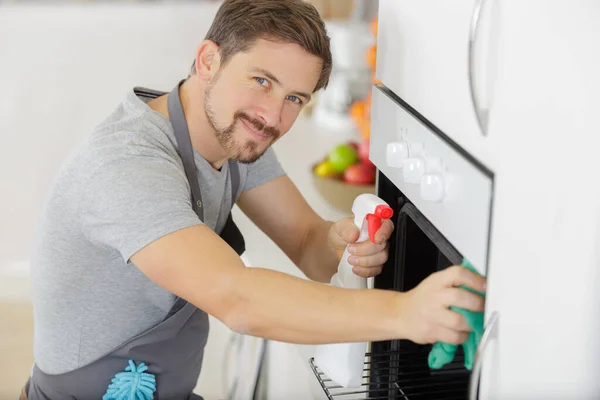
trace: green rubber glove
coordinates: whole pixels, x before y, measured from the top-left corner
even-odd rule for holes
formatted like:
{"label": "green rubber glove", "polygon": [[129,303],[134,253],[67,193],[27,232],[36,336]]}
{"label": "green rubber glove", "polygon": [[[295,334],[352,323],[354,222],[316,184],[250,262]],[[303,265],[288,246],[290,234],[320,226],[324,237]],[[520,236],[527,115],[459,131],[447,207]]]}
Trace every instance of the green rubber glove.
{"label": "green rubber glove", "polygon": [[[468,371],[472,369],[476,353],[476,350],[484,330],[484,316],[482,312],[474,312],[460,308],[454,307],[449,308],[463,315],[466,319],[472,330],[469,335],[468,339],[462,344],[465,358],[464,364]],[[438,342],[433,345],[428,357],[428,364],[431,369],[439,369],[453,360],[458,346],[442,342]],[[463,259],[462,266],[478,274],[478,272],[467,259]],[[461,288],[478,294],[485,297],[484,293],[479,292],[467,287],[461,286]]]}

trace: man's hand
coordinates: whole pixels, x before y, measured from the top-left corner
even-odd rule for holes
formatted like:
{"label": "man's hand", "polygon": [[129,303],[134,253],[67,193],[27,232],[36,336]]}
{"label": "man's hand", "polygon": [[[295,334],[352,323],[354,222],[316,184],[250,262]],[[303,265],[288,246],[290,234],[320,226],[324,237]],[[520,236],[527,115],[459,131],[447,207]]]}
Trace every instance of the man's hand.
{"label": "man's hand", "polygon": [[347,245],[351,244],[349,248],[350,256],[348,259],[349,263],[354,266],[353,271],[356,275],[367,278],[375,276],[381,273],[383,265],[387,260],[388,256],[388,240],[394,229],[393,221],[387,220],[383,220],[380,228],[375,235],[375,244],[370,240],[360,243],[356,243],[360,233],[359,229],[355,226],[352,218],[348,217],[340,220],[333,224],[330,229],[328,235],[328,244],[335,249],[339,259],[341,258]]}
{"label": "man's hand", "polygon": [[402,294],[404,298],[400,303],[400,320],[406,329],[403,336],[416,343],[432,343],[439,341],[454,344],[461,344],[467,339],[471,328],[464,317],[457,312],[449,310],[450,306],[458,307],[476,312],[483,312],[486,299],[479,295],[457,287],[463,285],[483,293],[486,289],[486,279],[461,266],[453,266],[432,274],[411,290]]}

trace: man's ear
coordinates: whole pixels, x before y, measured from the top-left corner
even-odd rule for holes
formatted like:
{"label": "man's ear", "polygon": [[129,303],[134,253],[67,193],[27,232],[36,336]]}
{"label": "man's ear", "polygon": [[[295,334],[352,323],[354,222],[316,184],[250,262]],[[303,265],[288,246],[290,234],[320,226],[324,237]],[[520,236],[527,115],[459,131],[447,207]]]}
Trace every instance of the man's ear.
{"label": "man's ear", "polygon": [[195,69],[196,67],[196,75],[200,78],[204,80],[210,81],[212,77],[217,75],[220,65],[220,60],[219,47],[214,41],[206,40],[199,45],[196,56]]}

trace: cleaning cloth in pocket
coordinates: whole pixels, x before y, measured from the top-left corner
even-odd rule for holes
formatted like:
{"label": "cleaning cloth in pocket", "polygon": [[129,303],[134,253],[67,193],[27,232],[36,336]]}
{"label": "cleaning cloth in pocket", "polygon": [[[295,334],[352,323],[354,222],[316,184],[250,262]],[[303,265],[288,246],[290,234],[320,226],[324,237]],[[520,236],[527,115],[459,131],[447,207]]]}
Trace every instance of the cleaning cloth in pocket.
{"label": "cleaning cloth in pocket", "polygon": [[[468,370],[472,369],[476,353],[476,349],[483,334],[484,326],[484,317],[483,312],[474,312],[456,307],[450,307],[450,309],[463,315],[472,329],[467,340],[462,345],[464,353],[464,365]],[[431,369],[439,369],[451,362],[454,358],[457,349],[457,345],[440,342],[438,342],[433,345],[428,357],[428,364]],[[462,266],[467,268],[472,271],[479,274],[467,259],[463,259]],[[479,292],[467,287],[461,286],[461,288],[478,294],[485,297],[484,293]]]}

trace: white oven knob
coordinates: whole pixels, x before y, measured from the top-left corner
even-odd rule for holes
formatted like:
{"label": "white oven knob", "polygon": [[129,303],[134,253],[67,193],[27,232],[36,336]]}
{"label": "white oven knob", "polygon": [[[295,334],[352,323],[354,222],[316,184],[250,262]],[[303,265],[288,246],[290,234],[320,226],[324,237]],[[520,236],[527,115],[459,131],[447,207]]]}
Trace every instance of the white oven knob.
{"label": "white oven knob", "polygon": [[412,157],[405,160],[403,166],[403,180],[407,183],[417,184],[421,182],[421,177],[425,174],[426,170],[425,169],[426,167],[424,158],[420,156]]}
{"label": "white oven knob", "polygon": [[422,199],[426,201],[435,202],[441,202],[444,197],[444,180],[441,173],[428,173],[423,175],[421,179],[420,188],[420,194]]}
{"label": "white oven knob", "polygon": [[386,162],[389,167],[394,168],[402,168],[404,160],[409,156],[408,147],[408,143],[404,141],[400,141],[398,142],[392,142],[387,145]]}
{"label": "white oven knob", "polygon": [[433,202],[440,202],[444,199],[445,185],[443,172],[444,168],[441,158],[437,157],[428,157],[426,161],[426,173],[422,175],[420,183],[420,194],[423,200]]}

